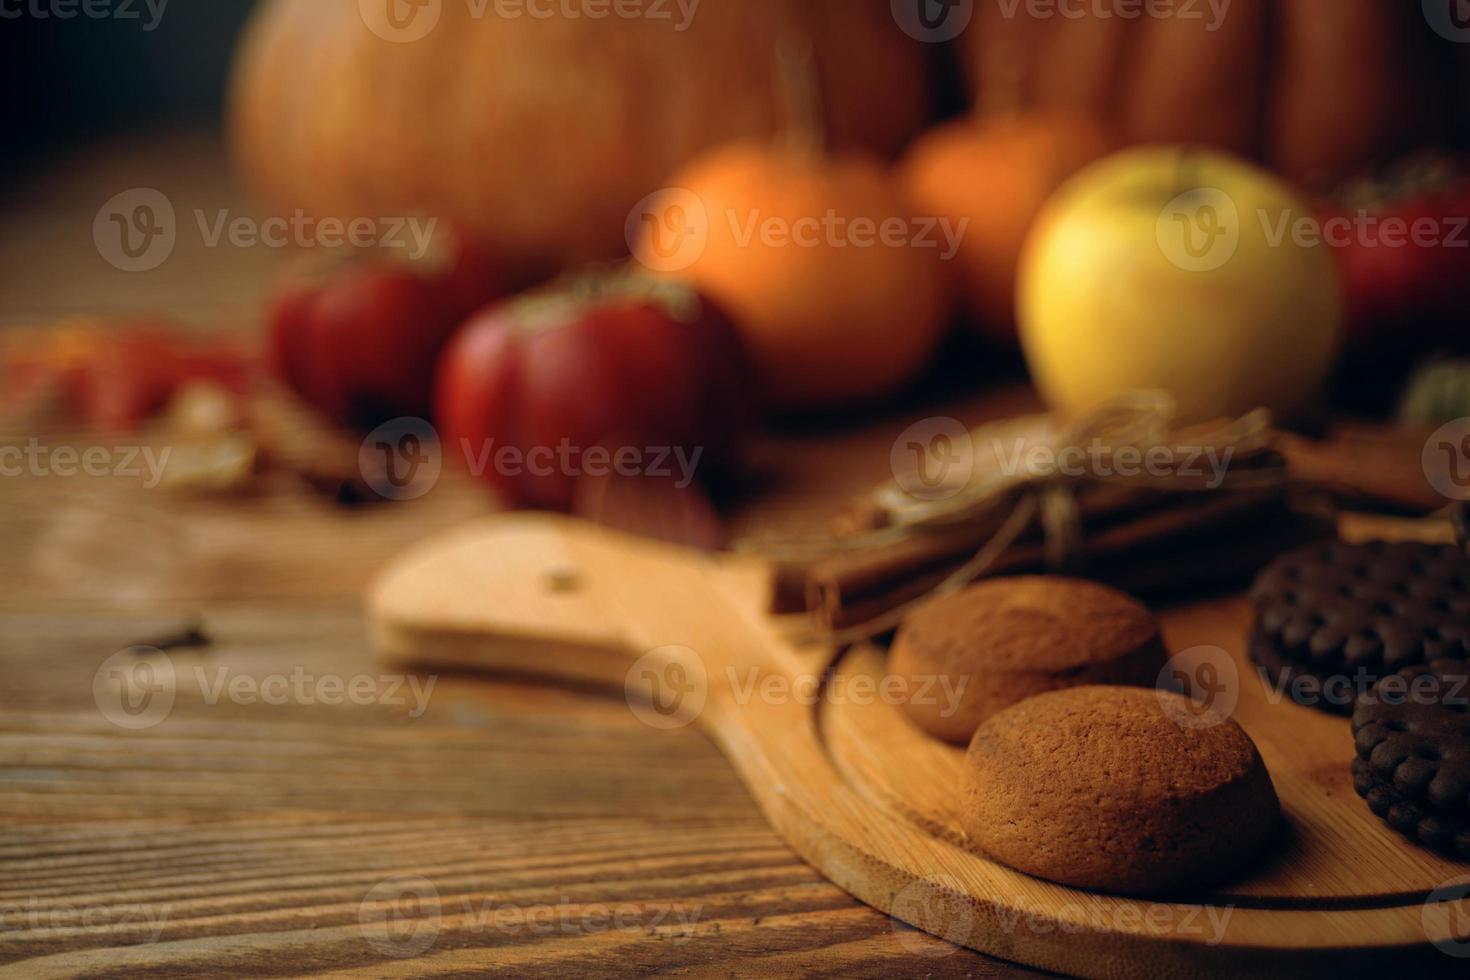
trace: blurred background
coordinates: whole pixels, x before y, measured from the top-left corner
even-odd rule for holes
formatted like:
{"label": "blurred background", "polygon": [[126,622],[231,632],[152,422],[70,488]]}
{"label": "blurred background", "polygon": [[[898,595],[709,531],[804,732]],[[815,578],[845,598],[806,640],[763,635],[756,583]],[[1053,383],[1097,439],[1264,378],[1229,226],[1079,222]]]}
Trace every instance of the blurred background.
{"label": "blurred background", "polygon": [[[1046,403],[1069,412],[1137,386],[1208,392],[1186,414],[1235,414],[1261,404],[1310,431],[1336,410],[1390,419],[1409,401],[1457,403],[1470,281],[1469,185],[1461,159],[1470,129],[1470,23],[1459,0],[1227,0],[1167,3],[934,0],[634,3],[622,15],[571,0],[100,2],[75,9],[63,0],[14,0],[3,13],[7,190],[0,321],[30,338],[9,364],[13,389],[51,356],[30,332],[81,315],[99,351],[151,320],[148,359],[176,346],[173,328],[235,336],[234,374],[285,384],[325,422],[366,430],[394,417],[421,417],[474,437],[528,426],[491,413],[493,371],[447,352],[470,316],[570,273],[579,297],[622,291],[628,275],[693,290],[738,353],[712,354],[719,337],[677,353],[694,385],[642,377],[637,386],[666,394],[657,406],[585,409],[528,439],[604,440],[615,427],[719,445],[750,424],[841,424],[852,412],[869,419],[947,393],[1031,380]],[[1186,253],[1232,213],[1240,226],[1219,268]],[[903,221],[902,242],[849,247],[853,219]],[[567,506],[571,491],[494,485],[513,502]],[[153,393],[113,412],[108,424],[137,425],[168,400]],[[1139,233],[1103,213],[1128,195],[1149,199]],[[822,226],[813,248],[771,241],[807,220]],[[363,244],[321,233],[320,220],[364,223]],[[165,259],[129,254],[128,233],[143,247],[155,230],[169,240]],[[629,349],[678,347],[629,326]],[[277,241],[260,242],[271,216],[297,217]],[[1385,219],[1426,231],[1381,242]],[[714,378],[695,365],[714,358],[743,364]],[[1414,372],[1429,362],[1438,386],[1413,389]],[[698,417],[699,425],[669,434],[670,415]],[[539,414],[563,392],[523,409]]]}
{"label": "blurred background", "polygon": [[[206,4],[191,2],[165,4],[157,17],[141,2],[133,6],[140,19],[121,21],[112,18],[7,16],[3,23],[5,89],[13,94],[0,109],[8,136],[4,144],[8,164],[33,171],[57,153],[123,137],[189,127],[219,132],[224,111],[226,86],[234,45],[255,0],[222,0]],[[8,10],[25,11],[25,5],[16,3]]]}

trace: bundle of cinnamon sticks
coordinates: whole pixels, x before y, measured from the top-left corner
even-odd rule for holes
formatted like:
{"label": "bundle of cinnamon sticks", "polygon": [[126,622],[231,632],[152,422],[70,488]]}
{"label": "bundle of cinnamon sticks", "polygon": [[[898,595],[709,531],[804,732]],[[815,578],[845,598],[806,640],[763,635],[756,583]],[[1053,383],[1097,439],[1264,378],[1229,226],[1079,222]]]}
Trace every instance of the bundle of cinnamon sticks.
{"label": "bundle of cinnamon sticks", "polygon": [[[1277,433],[1273,436],[1269,463],[1281,466],[1284,478],[1278,485],[1176,490],[1083,481],[1073,490],[1083,543],[1080,567],[1064,569],[1154,600],[1241,586],[1275,555],[1308,540],[1333,534],[1335,505],[1422,514],[1446,504],[1425,482],[1415,440],[1354,436],[1318,441]],[[777,560],[772,605],[775,613],[810,612],[823,630],[837,633],[877,621],[945,585],[996,533],[1008,511],[999,509],[969,521],[922,527],[875,547],[835,548],[824,554]],[[1033,521],[983,571],[986,576],[1054,571],[1040,521]],[[866,498],[837,520],[838,540],[869,531],[883,522]]]}

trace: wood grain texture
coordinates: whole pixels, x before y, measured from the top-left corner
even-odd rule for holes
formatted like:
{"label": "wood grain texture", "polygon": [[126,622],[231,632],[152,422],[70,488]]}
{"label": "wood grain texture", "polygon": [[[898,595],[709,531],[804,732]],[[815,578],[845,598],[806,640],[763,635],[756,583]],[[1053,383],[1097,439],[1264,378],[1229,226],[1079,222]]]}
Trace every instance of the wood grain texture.
{"label": "wood grain texture", "polygon": [[[208,703],[193,681],[195,667],[260,680],[300,670],[346,677],[382,674],[359,610],[361,588],[398,550],[489,510],[482,494],[449,480],[415,503],[342,511],[291,483],[271,484],[246,499],[192,498],[145,489],[135,480],[48,476],[0,479],[0,915],[0,976],[402,976],[471,974],[547,978],[588,975],[1014,977],[1030,972],[933,939],[860,904],[808,867],[773,833],[721,754],[698,732],[649,730],[621,699],[595,692],[441,673],[421,718],[390,705]],[[282,257],[272,249],[205,248],[191,211],[249,213],[212,138],[189,135],[82,150],[8,183],[0,214],[0,327],[44,329],[59,316],[169,312],[204,330],[254,330],[263,289]],[[799,526],[882,475],[887,443],[902,425],[858,436],[802,433],[756,446],[752,463],[769,486],[738,530]],[[151,730],[124,731],[101,716],[91,687],[98,665],[128,644],[160,636],[199,615],[214,644],[170,653],[182,682],[171,714]],[[153,272],[125,274],[104,263],[90,239],[94,214],[111,195],[135,186],[159,187],[176,202],[181,232],[174,256]],[[363,905],[380,882],[431,882],[439,901],[402,904],[396,931],[362,926]],[[0,446],[81,436],[0,424]],[[421,954],[390,940],[426,937],[433,941]]]}
{"label": "wood grain texture", "polygon": [[[415,705],[207,702],[218,672],[260,681],[301,669],[314,678],[383,675],[365,644],[359,615],[350,604],[205,606],[204,619],[217,642],[205,651],[172,652],[179,693],[171,713],[153,728],[130,733],[107,721],[92,694],[93,673],[116,649],[170,627],[170,619],[134,613],[8,613],[0,617],[0,643],[6,651],[0,731],[0,961],[18,976],[105,975],[144,967],[168,975],[297,975],[346,969],[373,976],[491,970],[530,976],[575,976],[597,961],[618,975],[670,969],[758,976],[802,963],[832,973],[925,970],[948,976],[993,974],[988,962],[903,927],[858,904],[797,860],[769,829],[713,747],[694,732],[655,732],[640,724],[620,698],[440,674],[421,717],[410,717]],[[429,883],[426,902],[372,901]],[[380,907],[403,917],[392,934],[374,924]]]}

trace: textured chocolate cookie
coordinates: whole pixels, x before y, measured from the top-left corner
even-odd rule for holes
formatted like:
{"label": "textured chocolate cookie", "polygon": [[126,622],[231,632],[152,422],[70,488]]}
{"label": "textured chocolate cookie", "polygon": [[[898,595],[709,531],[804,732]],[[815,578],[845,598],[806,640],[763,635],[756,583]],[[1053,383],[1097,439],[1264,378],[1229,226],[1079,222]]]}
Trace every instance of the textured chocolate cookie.
{"label": "textured chocolate cookie", "polygon": [[1157,622],[1147,608],[1124,593],[1093,582],[1051,576],[1002,578],[985,581],[924,606],[904,623],[895,637],[889,667],[892,675],[903,680],[904,712],[926,733],[956,744],[967,744],[981,721],[1026,698],[1052,690],[1091,684],[1155,685],[1167,659]]}
{"label": "textured chocolate cookie", "polygon": [[1374,542],[1356,545],[1338,542],[1312,545],[1281,556],[1259,575],[1251,593],[1255,614],[1249,646],[1252,658],[1265,671],[1268,681],[1299,702],[1339,713],[1350,713],[1355,699],[1381,677],[1437,657],[1463,657],[1470,651],[1470,555],[1451,545]]}
{"label": "textured chocolate cookie", "polygon": [[1462,659],[1439,659],[1427,665],[1412,666],[1386,678],[1359,699],[1352,718],[1357,755],[1352,768],[1356,791],[1366,799],[1372,811],[1396,830],[1419,843],[1470,861],[1470,663]]}
{"label": "textured chocolate cookie", "polygon": [[1255,863],[1281,826],[1280,806],[1272,782],[1253,741],[1233,720],[1210,726],[1181,726],[1174,720],[1190,711],[1188,700],[1172,693],[1121,687],[1083,687],[1040,695],[994,716],[978,729],[966,755],[960,821],[971,840],[994,859],[1029,874],[1065,884],[1113,893],[1147,895],[1200,890],[1232,877]]}

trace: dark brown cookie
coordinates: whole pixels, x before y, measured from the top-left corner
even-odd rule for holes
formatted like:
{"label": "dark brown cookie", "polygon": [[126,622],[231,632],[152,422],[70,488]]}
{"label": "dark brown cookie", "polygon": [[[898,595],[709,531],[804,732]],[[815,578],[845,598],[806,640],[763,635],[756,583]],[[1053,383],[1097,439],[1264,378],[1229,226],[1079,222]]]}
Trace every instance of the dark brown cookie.
{"label": "dark brown cookie", "polygon": [[1250,639],[1251,656],[1266,672],[1268,680],[1298,702],[1345,714],[1352,710],[1353,701],[1381,677],[1439,657],[1463,657],[1470,653],[1470,556],[1455,546],[1408,542],[1336,543],[1310,545],[1281,556],[1261,573],[1252,590],[1255,619]]}
{"label": "dark brown cookie", "polygon": [[1410,667],[1385,678],[1359,700],[1352,717],[1357,756],[1353,764],[1354,786],[1376,814],[1397,831],[1427,846],[1470,860],[1470,663],[1462,659],[1437,659],[1429,664]]}

